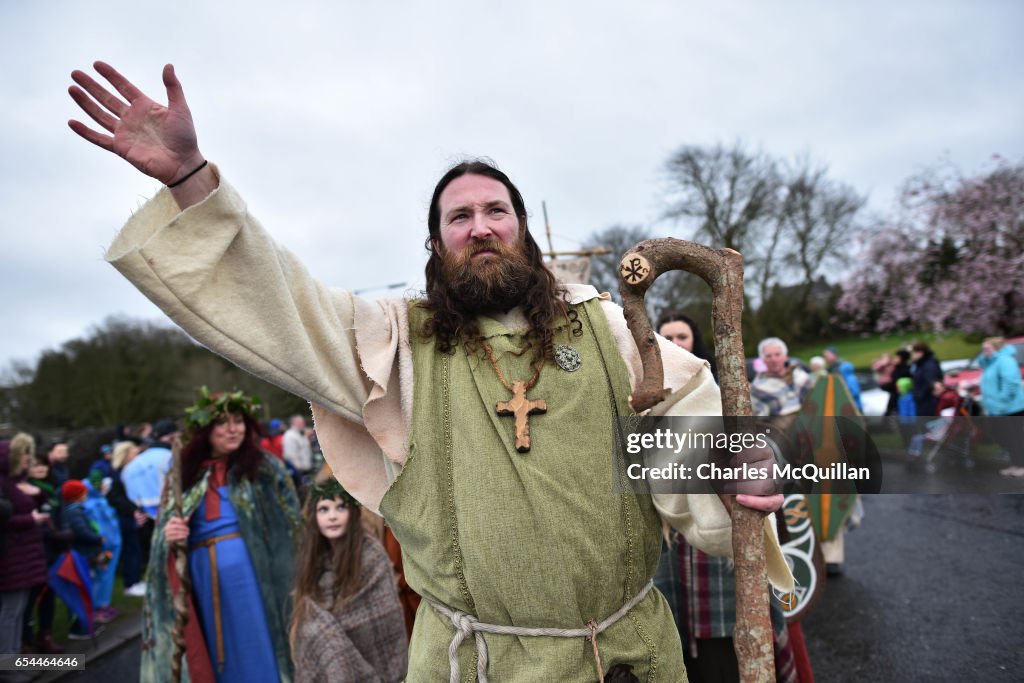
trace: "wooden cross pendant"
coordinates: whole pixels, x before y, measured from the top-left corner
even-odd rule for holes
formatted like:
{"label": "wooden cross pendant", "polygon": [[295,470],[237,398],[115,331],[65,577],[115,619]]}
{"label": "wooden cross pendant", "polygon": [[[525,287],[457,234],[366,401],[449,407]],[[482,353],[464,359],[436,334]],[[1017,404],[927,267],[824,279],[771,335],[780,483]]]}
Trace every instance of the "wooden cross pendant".
{"label": "wooden cross pendant", "polygon": [[512,390],[513,396],[510,400],[497,402],[496,409],[498,416],[504,416],[513,415],[515,419],[515,448],[520,453],[527,453],[530,449],[530,437],[528,416],[532,414],[541,414],[547,411],[546,400],[529,400],[526,396],[526,386],[524,381],[513,381]]}

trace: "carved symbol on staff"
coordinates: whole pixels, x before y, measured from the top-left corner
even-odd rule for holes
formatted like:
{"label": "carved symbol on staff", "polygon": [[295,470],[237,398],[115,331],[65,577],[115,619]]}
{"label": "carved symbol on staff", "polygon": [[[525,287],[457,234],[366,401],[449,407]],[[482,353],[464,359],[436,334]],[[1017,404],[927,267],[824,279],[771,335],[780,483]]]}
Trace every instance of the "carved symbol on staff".
{"label": "carved symbol on staff", "polygon": [[650,265],[645,257],[634,254],[629,254],[623,258],[620,264],[620,274],[623,280],[630,284],[635,285],[645,280],[651,271]]}

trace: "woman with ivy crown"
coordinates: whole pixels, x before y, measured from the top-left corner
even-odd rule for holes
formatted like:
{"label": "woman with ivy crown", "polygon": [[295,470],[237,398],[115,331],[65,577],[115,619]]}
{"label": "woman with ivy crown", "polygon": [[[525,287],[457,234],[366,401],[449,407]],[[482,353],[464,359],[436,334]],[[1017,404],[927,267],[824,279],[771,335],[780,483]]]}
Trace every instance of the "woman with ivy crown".
{"label": "woman with ivy crown", "polygon": [[[260,428],[256,416],[260,401],[239,391],[211,394],[204,386],[195,404],[186,409],[184,440],[171,476],[165,486],[153,539],[143,624],[141,681],[172,681],[179,667],[181,681],[227,683],[232,682],[292,681],[292,670],[286,634],[294,575],[294,546],[299,521],[297,496],[290,478],[279,461],[259,449]],[[176,621],[174,599],[183,583],[188,619]],[[184,654],[179,664],[174,640],[183,636]],[[177,552],[187,551],[187,564],[176,563]]]}
{"label": "woman with ivy crown", "polygon": [[407,670],[407,639],[403,612],[391,563],[382,545],[362,529],[360,504],[331,477],[311,488],[303,510],[304,518],[295,592],[295,608],[290,634],[295,666],[296,683],[342,683],[353,681],[368,683],[387,683],[404,680]]}

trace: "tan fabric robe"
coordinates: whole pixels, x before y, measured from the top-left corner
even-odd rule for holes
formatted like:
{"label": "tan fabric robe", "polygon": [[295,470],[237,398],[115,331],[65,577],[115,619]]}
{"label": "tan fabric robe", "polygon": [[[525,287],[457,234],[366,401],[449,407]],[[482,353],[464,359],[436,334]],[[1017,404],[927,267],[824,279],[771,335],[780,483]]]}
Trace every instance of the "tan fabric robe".
{"label": "tan fabric robe", "polygon": [[[203,201],[182,212],[168,190],[162,190],[129,220],[107,251],[106,259],[193,338],[248,371],[310,401],[323,453],[339,482],[373,512],[406,461],[411,426],[413,385],[407,302],[401,299],[369,301],[315,280],[293,254],[279,245],[249,212],[243,200],[225,180]],[[667,398],[652,410],[653,415],[701,416],[721,414],[720,395],[706,363],[662,339]],[[731,556],[731,525],[729,515],[715,495],[699,494],[654,495],[658,512],[693,545],[713,555]],[[643,368],[620,308],[590,286],[569,286],[572,303],[599,297],[635,387]],[[770,580],[781,590],[791,590],[793,581],[774,536],[774,521],[770,516],[765,522]]]}

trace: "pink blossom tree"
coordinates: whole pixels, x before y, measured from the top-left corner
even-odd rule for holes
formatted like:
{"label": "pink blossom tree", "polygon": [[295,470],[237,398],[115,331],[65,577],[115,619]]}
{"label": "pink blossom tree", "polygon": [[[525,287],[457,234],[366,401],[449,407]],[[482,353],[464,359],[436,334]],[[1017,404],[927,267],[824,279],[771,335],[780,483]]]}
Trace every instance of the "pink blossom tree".
{"label": "pink blossom tree", "polygon": [[1013,334],[1024,332],[1024,163],[1010,164],[998,157],[993,171],[968,178],[942,168],[910,179],[901,194],[901,217],[864,239],[838,306],[856,329],[875,332],[914,330],[943,331],[957,329],[967,332]]}

